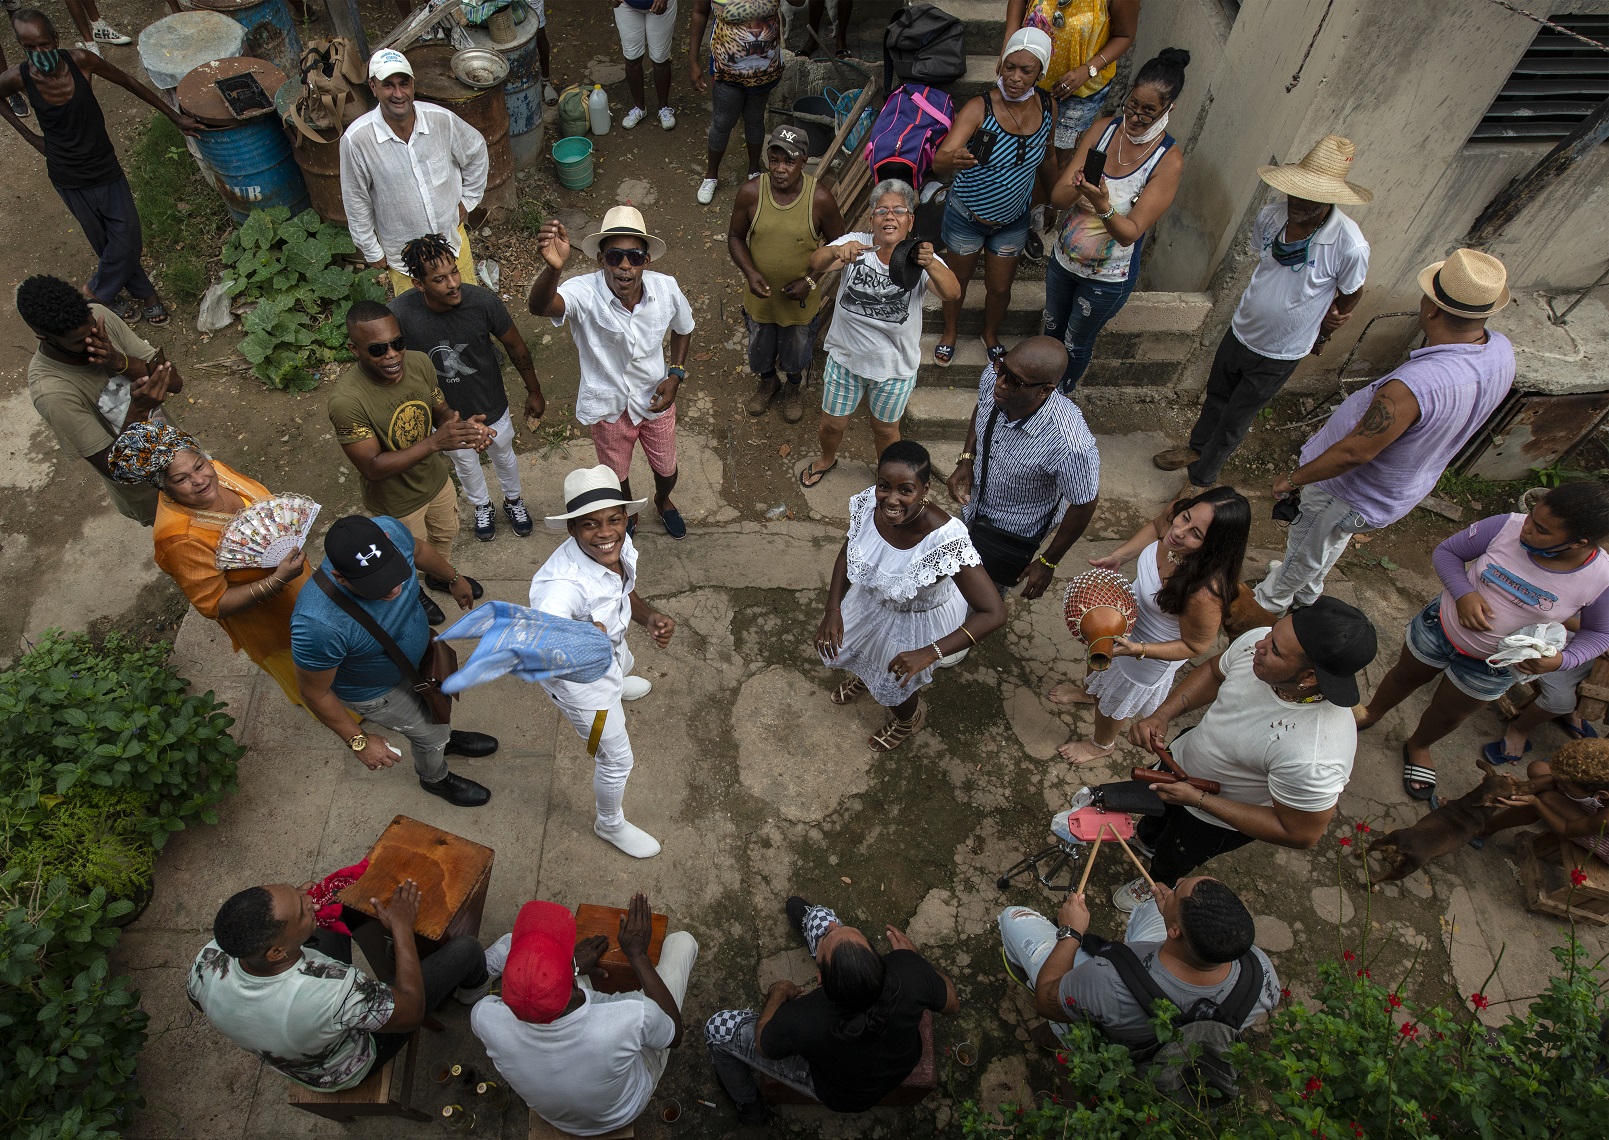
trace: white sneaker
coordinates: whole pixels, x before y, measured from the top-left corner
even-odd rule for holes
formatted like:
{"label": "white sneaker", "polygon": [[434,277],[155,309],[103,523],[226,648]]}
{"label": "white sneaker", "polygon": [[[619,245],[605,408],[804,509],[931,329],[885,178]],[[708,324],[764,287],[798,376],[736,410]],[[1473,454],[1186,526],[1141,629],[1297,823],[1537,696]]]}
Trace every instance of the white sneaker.
{"label": "white sneaker", "polygon": [[621,121],[622,128],[628,130],[633,128],[641,122],[646,116],[646,111],[638,107],[632,107],[623,117]]}
{"label": "white sneaker", "polygon": [[79,41],[74,46],[81,49],[89,51],[98,56],[103,55],[99,45],[94,42]]}
{"label": "white sneaker", "polygon": [[651,683],[645,679],[631,675],[624,678],[622,696],[622,701],[633,701],[638,700],[648,695],[652,688]]}
{"label": "white sneaker", "polygon": [[1112,895],[1112,902],[1117,909],[1125,913],[1132,913],[1145,903],[1152,900],[1153,895],[1144,878],[1136,878],[1115,889]]}
{"label": "white sneaker", "polygon": [[674,110],[668,107],[660,107],[658,114],[660,124],[664,130],[672,130],[676,125],[676,116]]}
{"label": "white sneaker", "polygon": [[454,996],[459,1003],[468,1006],[472,1006],[487,995],[496,979],[495,975],[489,975],[486,981],[482,985],[473,988],[459,987],[455,989]]}
{"label": "white sneaker", "polygon": [[545,104],[551,106],[557,104],[559,97],[559,92],[555,86],[550,82],[546,76],[542,76],[543,100]]}
{"label": "white sneaker", "polygon": [[715,195],[718,184],[718,180],[714,178],[704,178],[696,194],[696,200],[701,204],[707,204],[711,203]]}
{"label": "white sneaker", "polygon": [[645,831],[625,821],[616,829],[606,829],[595,820],[594,832],[602,839],[610,843],[631,857],[641,859],[651,858],[659,854],[662,848],[659,842]]}
{"label": "white sneaker", "polygon": [[92,22],[92,39],[97,42],[121,46],[128,45],[133,42],[130,37],[116,30],[104,19],[99,19]]}

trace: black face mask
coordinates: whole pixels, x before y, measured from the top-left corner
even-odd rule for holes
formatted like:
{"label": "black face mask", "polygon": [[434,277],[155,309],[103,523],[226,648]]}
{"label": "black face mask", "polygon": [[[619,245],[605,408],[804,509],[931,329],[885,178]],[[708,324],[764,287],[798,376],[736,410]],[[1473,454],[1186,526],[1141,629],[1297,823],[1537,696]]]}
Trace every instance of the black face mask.
{"label": "black face mask", "polygon": [[61,53],[59,49],[54,48],[46,50],[30,50],[25,53],[27,61],[33,69],[42,74],[53,74],[59,66]]}

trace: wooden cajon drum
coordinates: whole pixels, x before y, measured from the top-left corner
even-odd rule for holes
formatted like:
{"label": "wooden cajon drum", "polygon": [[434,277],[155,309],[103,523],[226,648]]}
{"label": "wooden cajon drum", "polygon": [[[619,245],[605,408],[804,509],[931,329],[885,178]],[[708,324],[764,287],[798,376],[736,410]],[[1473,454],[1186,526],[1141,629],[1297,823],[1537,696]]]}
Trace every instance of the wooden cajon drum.
{"label": "wooden cajon drum", "polygon": [[[1609,866],[1584,848],[1563,839],[1551,831],[1529,833],[1529,842],[1522,841],[1521,875],[1527,909],[1609,926]],[[1571,871],[1580,870],[1587,877],[1584,883],[1575,886],[1570,879]],[[1563,884],[1554,886],[1559,877],[1548,869],[1548,864],[1562,868]]]}
{"label": "wooden cajon drum", "polygon": [[371,917],[377,917],[369,901],[372,896],[387,904],[402,881],[411,877],[420,887],[420,905],[414,928],[422,958],[457,935],[478,936],[495,854],[493,849],[400,814],[393,819],[368,853],[369,867],[363,876],[340,892],[339,901]]}
{"label": "wooden cajon drum", "polygon": [[[595,989],[602,993],[619,993],[639,990],[642,986],[618,944],[619,923],[627,913],[625,909],[582,903],[576,910],[577,942],[596,935],[603,935],[609,939],[609,948],[599,962],[608,972],[608,977],[600,984],[595,984]],[[664,914],[654,913],[651,917],[651,933],[648,954],[651,963],[658,965],[669,922]]]}
{"label": "wooden cajon drum", "polygon": [[[878,1107],[900,1107],[918,1104],[937,1088],[937,1067],[934,1049],[931,1011],[924,1010],[918,1026],[922,1047],[921,1059],[905,1080],[878,1103]],[[819,1102],[788,1085],[756,1072],[760,1080],[762,1099],[766,1104],[788,1104],[807,1105]]]}
{"label": "wooden cajon drum", "polygon": [[[291,1083],[286,1103],[315,1115],[339,1122],[350,1122],[359,1117],[397,1116],[423,1122],[432,1120],[430,1115],[412,1106],[411,1094],[417,1057],[418,1035],[416,1031],[409,1039],[403,1053],[371,1072],[362,1082],[350,1089],[332,1093],[322,1093]],[[400,1080],[396,1071],[399,1058],[402,1062]],[[399,1094],[399,1100],[391,1100],[393,1090]]]}

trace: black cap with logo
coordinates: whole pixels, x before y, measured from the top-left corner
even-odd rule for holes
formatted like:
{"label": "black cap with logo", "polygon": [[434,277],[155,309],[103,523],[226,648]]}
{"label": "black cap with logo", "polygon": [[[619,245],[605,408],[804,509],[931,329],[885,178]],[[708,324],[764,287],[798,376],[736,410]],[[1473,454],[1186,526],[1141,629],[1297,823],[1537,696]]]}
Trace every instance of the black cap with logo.
{"label": "black cap with logo", "polygon": [[1313,604],[1296,609],[1291,614],[1294,634],[1316,674],[1320,692],[1329,703],[1349,708],[1359,703],[1360,695],[1356,675],[1375,659],[1378,647],[1376,631],[1368,618],[1359,609],[1331,597],[1321,596]]}
{"label": "black cap with logo", "polygon": [[809,136],[802,128],[791,124],[782,124],[773,129],[766,140],[767,149],[773,145],[782,149],[793,158],[807,157],[809,152]]}
{"label": "black cap with logo", "polygon": [[381,599],[413,576],[413,567],[382,528],[371,519],[363,516],[347,516],[336,521],[325,536],[325,553],[348,589],[361,598],[372,600]]}

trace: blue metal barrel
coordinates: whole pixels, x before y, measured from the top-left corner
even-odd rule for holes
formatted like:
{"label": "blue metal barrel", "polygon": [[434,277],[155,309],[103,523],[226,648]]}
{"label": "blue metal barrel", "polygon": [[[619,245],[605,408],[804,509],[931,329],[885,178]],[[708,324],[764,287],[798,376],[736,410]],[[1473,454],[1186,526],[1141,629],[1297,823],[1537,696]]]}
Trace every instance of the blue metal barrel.
{"label": "blue metal barrel", "polygon": [[509,68],[504,84],[504,97],[510,122],[509,135],[515,169],[526,169],[543,153],[544,115],[537,43],[538,22],[534,12],[527,11],[526,19],[516,25],[515,38],[508,43],[495,43],[486,27],[471,25],[467,29],[476,46],[493,49],[503,56]]}
{"label": "blue metal barrel", "polygon": [[[269,62],[247,56],[204,64],[192,70],[179,85],[180,108],[210,127],[196,139],[204,158],[217,177],[217,187],[235,221],[243,222],[253,209],[286,206],[295,216],[311,204],[306,184],[271,100],[285,82],[285,74]],[[216,86],[218,79],[254,73],[271,103],[266,110],[241,119],[234,117]]]}
{"label": "blue metal barrel", "polygon": [[245,31],[243,54],[270,61],[288,75],[299,75],[302,48],[297,25],[291,14],[287,0],[192,0],[195,9],[220,13],[240,24]]}

